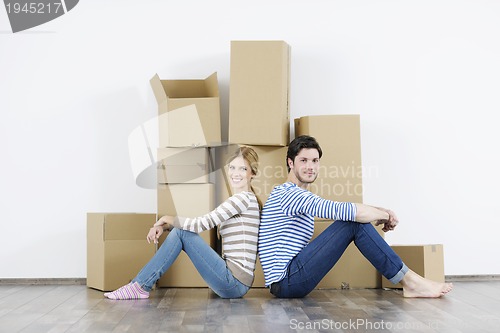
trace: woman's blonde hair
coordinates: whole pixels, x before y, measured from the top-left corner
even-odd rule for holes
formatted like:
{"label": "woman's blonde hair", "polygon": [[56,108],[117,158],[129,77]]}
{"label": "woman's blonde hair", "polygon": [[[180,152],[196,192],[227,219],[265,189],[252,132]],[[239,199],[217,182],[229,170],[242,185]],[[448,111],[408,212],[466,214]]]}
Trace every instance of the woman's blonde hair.
{"label": "woman's blonde hair", "polygon": [[[228,159],[227,164],[228,164],[237,157],[241,156],[249,165],[253,175],[256,176],[258,172],[259,160],[258,155],[253,148],[248,146],[240,145],[233,155]],[[257,200],[260,208],[262,207],[262,203],[257,196]],[[250,184],[250,189],[255,195],[255,191],[253,188],[252,184]]]}

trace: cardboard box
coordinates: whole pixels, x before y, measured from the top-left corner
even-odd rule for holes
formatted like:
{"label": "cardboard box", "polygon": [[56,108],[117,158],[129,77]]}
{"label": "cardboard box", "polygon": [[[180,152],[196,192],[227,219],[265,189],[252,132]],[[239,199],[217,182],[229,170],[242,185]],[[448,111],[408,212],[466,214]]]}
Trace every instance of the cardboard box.
{"label": "cardboard box", "polygon": [[[172,265],[157,282],[157,287],[206,287],[208,286],[199,273],[189,257],[183,250]],[[202,239],[215,251],[217,232],[215,228],[210,230],[204,231],[199,234]],[[168,235],[168,231],[159,238],[159,246],[162,245]]]}
{"label": "cardboard box", "polygon": [[87,286],[104,291],[114,290],[130,282],[155,253],[155,245],[146,242],[146,236],[150,228],[156,221],[156,214],[112,213],[87,213]]}
{"label": "cardboard box", "polygon": [[[400,257],[409,268],[418,274],[433,281],[441,282],[445,282],[443,244],[430,244],[428,245],[393,245],[391,247]],[[383,276],[382,279],[382,288],[402,288],[401,283],[393,284]]]}
{"label": "cardboard box", "polygon": [[[339,260],[330,271],[317,286],[318,289],[322,289],[377,288],[381,288],[381,275],[365,257],[361,253],[357,248],[354,243],[351,243]],[[316,219],[313,240],[321,233],[332,223],[337,223],[328,220]],[[383,238],[385,236],[381,226],[377,226],[376,229]]]}
{"label": "cardboard box", "polygon": [[214,191],[214,185],[209,183],[204,184],[178,184],[158,185],[157,192],[157,198],[158,202],[157,207],[159,217],[166,215],[188,217],[195,217],[203,215],[211,211],[215,208]]}
{"label": "cardboard box", "polygon": [[290,125],[289,106],[290,74],[290,47],[285,41],[231,41],[229,103],[229,142],[243,144],[278,146],[286,146],[289,142],[289,129]]}
{"label": "cardboard box", "polygon": [[157,152],[158,168],[158,183],[163,184],[208,183],[210,170],[209,163],[209,148],[159,148]]}
{"label": "cardboard box", "polygon": [[363,189],[362,184],[363,172],[361,156],[360,115],[324,115],[322,116],[307,116],[295,119],[294,121],[296,137],[302,135],[307,135],[315,137],[323,151],[323,155],[321,159],[319,175],[316,181],[309,186],[310,191],[324,198],[337,201],[357,202],[362,204],[363,200]]}
{"label": "cardboard box", "polygon": [[[288,147],[272,146],[262,146],[246,145],[255,150],[259,158],[259,170],[257,175],[251,183],[256,195],[260,200],[262,204],[264,204],[273,188],[285,182],[287,178],[288,174],[285,162]],[[216,175],[217,195],[216,199],[219,203],[224,201],[231,195],[230,186],[227,177],[227,162],[239,148],[241,145],[232,145],[228,146],[213,148],[215,152],[215,168],[219,171]]]}
{"label": "cardboard box", "polygon": [[160,147],[174,147],[207,146],[214,144],[220,144],[221,140],[220,111],[220,103],[217,76],[217,73],[215,73],[203,80],[163,80],[156,74],[150,81],[153,91],[158,103],[159,127],[159,139]]}
{"label": "cardboard box", "polygon": [[[170,215],[174,216],[191,217],[197,217],[207,214],[215,208],[214,201],[214,184],[174,184],[172,185],[158,185],[158,216]],[[174,263],[157,282],[157,287],[208,287],[185,252],[182,251]],[[200,235],[215,251],[217,243],[216,229],[201,232]],[[166,233],[160,237],[159,246],[163,243],[168,234]]]}

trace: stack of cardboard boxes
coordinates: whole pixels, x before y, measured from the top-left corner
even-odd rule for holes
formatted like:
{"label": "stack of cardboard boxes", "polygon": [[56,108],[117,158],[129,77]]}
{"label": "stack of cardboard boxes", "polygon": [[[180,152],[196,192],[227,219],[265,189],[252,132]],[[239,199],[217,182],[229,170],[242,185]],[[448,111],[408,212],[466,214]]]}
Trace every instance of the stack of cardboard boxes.
{"label": "stack of cardboard boxes", "polygon": [[[259,157],[259,171],[252,184],[257,197],[263,205],[274,187],[286,181],[287,171],[285,162],[287,146],[290,141],[289,93],[290,89],[290,47],[285,41],[231,41],[230,68],[229,107],[229,143],[249,146],[255,150]],[[262,268],[259,261],[257,262],[253,287],[264,287],[264,278]],[[220,195],[227,196],[227,191],[222,190]]]}
{"label": "stack of cardboard boxes", "polygon": [[[150,83],[158,103],[159,147],[157,154],[158,167],[157,208],[158,218],[165,215],[188,217],[202,216],[215,208],[215,197],[214,184],[210,182],[209,175],[212,158],[210,147],[221,143],[220,116],[220,107],[217,74],[215,73],[203,80],[161,80],[157,74],[151,79]],[[206,287],[206,284],[186,254],[182,251],[176,261],[157,283],[158,287]],[[207,230],[199,234],[212,248],[216,248],[216,239],[215,230]],[[160,236],[159,247],[164,242],[169,232]]]}

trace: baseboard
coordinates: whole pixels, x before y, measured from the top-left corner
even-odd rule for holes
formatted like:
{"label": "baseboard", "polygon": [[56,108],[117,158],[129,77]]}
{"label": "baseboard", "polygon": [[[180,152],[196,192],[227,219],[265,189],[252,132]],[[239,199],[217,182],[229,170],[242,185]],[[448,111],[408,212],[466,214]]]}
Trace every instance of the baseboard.
{"label": "baseboard", "polygon": [[492,275],[446,275],[445,278],[446,282],[459,282],[488,281],[499,281],[500,279],[500,275],[490,274]]}
{"label": "baseboard", "polygon": [[[86,278],[0,278],[0,285],[86,285]],[[446,275],[444,279],[448,282],[457,282],[490,281],[500,281],[500,275],[490,274],[492,275]]]}
{"label": "baseboard", "polygon": [[0,278],[0,285],[86,285],[86,278]]}

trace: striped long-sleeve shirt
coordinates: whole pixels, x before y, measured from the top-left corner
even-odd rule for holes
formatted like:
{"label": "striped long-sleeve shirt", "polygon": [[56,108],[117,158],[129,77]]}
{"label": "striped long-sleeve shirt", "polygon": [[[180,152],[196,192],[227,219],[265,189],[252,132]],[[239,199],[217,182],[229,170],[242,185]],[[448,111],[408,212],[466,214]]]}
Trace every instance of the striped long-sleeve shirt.
{"label": "striped long-sleeve shirt", "polygon": [[253,192],[241,192],[232,196],[220,205],[214,210],[206,215],[195,218],[187,218],[177,217],[174,221],[174,227],[197,233],[219,226],[222,240],[222,252],[227,265],[234,277],[247,286],[251,286],[253,282],[256,258],[257,254],[258,231],[260,220],[260,213],[257,199]]}
{"label": "striped long-sleeve shirt", "polygon": [[263,268],[266,287],[283,279],[290,261],[308,244],[312,237],[314,229],[314,217],[336,220],[354,221],[356,214],[356,206],[352,203],[331,201],[320,197],[307,190],[302,189],[292,182],[287,183],[274,187],[262,210],[259,232],[259,257]]}

